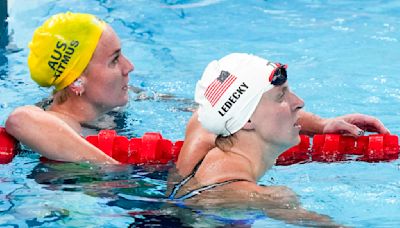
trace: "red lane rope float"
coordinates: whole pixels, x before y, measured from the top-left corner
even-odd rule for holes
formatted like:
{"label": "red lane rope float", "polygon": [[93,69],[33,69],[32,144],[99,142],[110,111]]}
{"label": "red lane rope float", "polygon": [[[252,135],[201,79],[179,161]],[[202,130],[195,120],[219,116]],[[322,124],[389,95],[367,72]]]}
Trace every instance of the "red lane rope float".
{"label": "red lane rope float", "polygon": [[[324,134],[322,135],[315,135],[310,144],[310,137],[305,135],[300,135],[301,139],[300,143],[281,154],[278,158],[276,164],[279,165],[289,165],[297,163],[302,163],[314,161],[323,162],[331,162],[349,160],[356,160],[368,162],[391,161],[399,158],[399,149],[398,136],[377,134],[355,138],[336,134]],[[98,135],[87,136],[86,140],[107,154],[123,164],[164,164],[170,161],[176,161],[184,141],[179,141],[173,142],[169,140],[162,138],[161,134],[152,132],[146,133],[140,138],[135,138],[129,139],[126,137],[117,135],[114,130],[101,130]],[[15,155],[17,141],[5,131],[5,129],[0,127],[0,164],[10,163]]]}
{"label": "red lane rope float", "polygon": [[150,132],[144,134],[142,138],[133,138],[129,140],[127,137],[122,136],[118,136],[114,130],[101,130],[98,135],[88,136],[86,138],[89,142],[104,152],[118,161],[126,164],[159,163],[164,164],[171,160],[175,163],[183,143],[183,141],[172,142],[166,139],[163,139],[160,133]]}
{"label": "red lane rope float", "polygon": [[310,148],[310,137],[301,134],[301,142],[296,146],[289,149],[279,156],[276,165],[288,165],[303,162],[317,161],[320,162],[331,162],[349,160],[358,160],[368,162],[391,161],[399,158],[399,151],[398,136],[394,135],[389,135],[377,134],[366,136],[361,136],[357,138],[335,134],[325,134],[321,135],[314,135],[312,145]]}
{"label": "red lane rope float", "polygon": [[11,162],[15,155],[16,151],[16,145],[17,141],[11,136],[8,134],[4,128],[0,127],[0,164],[5,164]]}

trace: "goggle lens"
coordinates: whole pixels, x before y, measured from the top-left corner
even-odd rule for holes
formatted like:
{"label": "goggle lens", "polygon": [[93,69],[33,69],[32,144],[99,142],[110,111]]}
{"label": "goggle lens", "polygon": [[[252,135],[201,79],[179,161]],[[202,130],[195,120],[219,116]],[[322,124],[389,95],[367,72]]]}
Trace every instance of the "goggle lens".
{"label": "goggle lens", "polygon": [[[287,65],[283,65],[279,63],[276,63],[277,66],[271,74],[270,79],[271,84],[275,86],[279,86],[283,84],[287,81],[287,70],[286,72]],[[272,75],[272,79],[271,77]]]}

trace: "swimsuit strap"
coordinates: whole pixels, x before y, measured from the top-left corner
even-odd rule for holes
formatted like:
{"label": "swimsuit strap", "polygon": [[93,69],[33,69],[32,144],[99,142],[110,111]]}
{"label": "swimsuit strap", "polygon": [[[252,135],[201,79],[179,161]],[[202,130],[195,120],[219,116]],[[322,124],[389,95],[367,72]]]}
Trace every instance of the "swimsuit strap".
{"label": "swimsuit strap", "polygon": [[180,197],[176,198],[175,197],[178,192],[182,186],[186,184],[188,181],[194,177],[198,170],[205,157],[203,157],[196,165],[191,173],[179,182],[179,183],[175,184],[173,189],[168,197],[168,199],[173,200],[183,201],[196,195],[199,194],[204,191],[220,186],[228,184],[235,182],[244,181],[249,181],[245,179],[233,179],[221,182],[216,183],[206,186],[201,187],[197,189],[193,190],[186,194]]}
{"label": "swimsuit strap", "polygon": [[220,186],[228,184],[235,182],[244,181],[249,181],[245,179],[232,179],[230,180],[224,181],[201,187],[197,189],[193,190],[190,192],[180,197],[175,199],[176,200],[183,201],[190,198],[195,196],[199,194],[204,191]]}
{"label": "swimsuit strap", "polygon": [[196,165],[191,173],[179,182],[180,183],[175,184],[173,189],[171,193],[168,198],[172,200],[173,199],[174,199],[177,193],[181,187],[187,183],[190,179],[194,177],[197,172],[197,171],[201,164],[204,159],[204,156]]}

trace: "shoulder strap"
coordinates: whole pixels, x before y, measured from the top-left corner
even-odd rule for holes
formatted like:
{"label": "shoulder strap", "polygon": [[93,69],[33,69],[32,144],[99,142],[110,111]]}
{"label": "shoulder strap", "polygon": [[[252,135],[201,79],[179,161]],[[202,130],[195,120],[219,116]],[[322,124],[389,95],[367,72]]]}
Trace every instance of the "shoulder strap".
{"label": "shoulder strap", "polygon": [[181,187],[187,183],[190,179],[194,177],[203,160],[204,160],[204,156],[196,165],[191,173],[179,182],[180,183],[175,184],[173,189],[171,193],[168,197],[170,199],[174,199],[177,193]]}
{"label": "shoulder strap", "polygon": [[249,181],[245,179],[232,179],[230,180],[229,180],[212,184],[210,185],[201,187],[190,192],[180,197],[175,199],[176,200],[184,201],[185,200],[195,196],[199,194],[204,191],[220,186],[228,184],[235,182],[244,181]]}

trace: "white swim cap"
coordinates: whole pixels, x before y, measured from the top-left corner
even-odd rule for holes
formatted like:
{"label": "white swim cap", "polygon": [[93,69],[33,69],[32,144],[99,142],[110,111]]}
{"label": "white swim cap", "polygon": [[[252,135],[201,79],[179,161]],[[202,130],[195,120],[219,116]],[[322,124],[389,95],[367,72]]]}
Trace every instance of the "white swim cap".
{"label": "white swim cap", "polygon": [[287,77],[286,72],[287,65],[283,65],[272,63],[265,59],[253,55],[242,53],[234,53],[226,56],[217,61],[217,60],[210,62],[204,71],[201,80],[197,81],[195,96],[195,100],[199,105],[198,114],[198,118],[203,127],[213,133],[219,135],[228,136],[240,130],[249,119],[259,102],[263,93],[271,89],[276,85],[280,85],[284,83]]}

